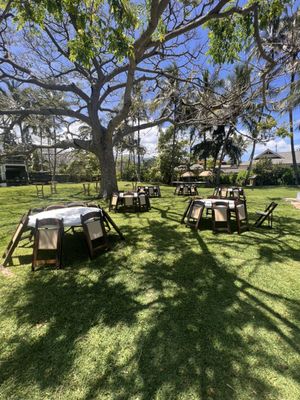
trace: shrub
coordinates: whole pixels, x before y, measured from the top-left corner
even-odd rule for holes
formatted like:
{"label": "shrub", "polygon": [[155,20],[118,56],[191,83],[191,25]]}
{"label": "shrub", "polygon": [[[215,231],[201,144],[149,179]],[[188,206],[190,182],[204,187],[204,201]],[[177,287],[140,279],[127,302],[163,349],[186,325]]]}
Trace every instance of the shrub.
{"label": "shrub", "polygon": [[260,161],[255,165],[254,172],[257,175],[256,182],[257,185],[283,185],[281,184],[289,185],[294,184],[294,173],[292,167],[290,167],[279,165],[273,165],[271,159],[265,159]]}
{"label": "shrub", "polygon": [[240,171],[239,171],[237,175],[236,182],[239,185],[243,185],[245,181],[247,174],[247,170],[242,170]]}

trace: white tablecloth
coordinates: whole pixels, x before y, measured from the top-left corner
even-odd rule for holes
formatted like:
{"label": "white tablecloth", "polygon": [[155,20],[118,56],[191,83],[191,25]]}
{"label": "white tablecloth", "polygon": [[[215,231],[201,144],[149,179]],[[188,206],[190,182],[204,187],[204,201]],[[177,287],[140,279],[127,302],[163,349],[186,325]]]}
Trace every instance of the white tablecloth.
{"label": "white tablecloth", "polygon": [[81,225],[81,220],[80,216],[93,211],[99,211],[99,208],[93,207],[68,207],[46,211],[41,212],[30,216],[28,224],[29,227],[35,227],[36,219],[55,218],[59,219],[63,219],[63,223],[64,227],[79,226]]}
{"label": "white tablecloth", "polygon": [[226,202],[231,210],[235,208],[235,202],[234,200],[220,199],[195,199],[195,201],[199,201],[204,203],[206,208],[212,208],[212,204],[216,202]]}
{"label": "white tablecloth", "polygon": [[[136,198],[138,197],[138,193],[136,192],[131,192],[131,194],[126,194],[126,196],[132,196]],[[124,193],[122,192],[117,195],[121,198],[124,198]]]}

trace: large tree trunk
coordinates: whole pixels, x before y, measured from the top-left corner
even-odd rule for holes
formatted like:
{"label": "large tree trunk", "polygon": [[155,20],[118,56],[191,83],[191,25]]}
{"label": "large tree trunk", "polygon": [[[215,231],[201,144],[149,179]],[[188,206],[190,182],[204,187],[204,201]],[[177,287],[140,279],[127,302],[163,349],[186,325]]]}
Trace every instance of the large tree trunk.
{"label": "large tree trunk", "polygon": [[100,196],[106,199],[110,198],[113,192],[118,190],[116,175],[115,160],[114,161],[113,148],[112,137],[105,132],[101,135],[100,142],[97,146],[96,152],[96,156],[98,157],[100,164],[101,177],[100,184]]}

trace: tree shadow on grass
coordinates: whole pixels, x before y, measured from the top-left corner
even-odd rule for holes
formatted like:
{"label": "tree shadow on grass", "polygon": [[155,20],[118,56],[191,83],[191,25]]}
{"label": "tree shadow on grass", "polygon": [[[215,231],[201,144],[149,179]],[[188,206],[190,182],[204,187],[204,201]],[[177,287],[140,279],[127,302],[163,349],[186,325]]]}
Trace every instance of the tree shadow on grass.
{"label": "tree shadow on grass", "polygon": [[[6,344],[7,348],[14,348],[12,354],[2,358],[0,365],[0,385],[12,381],[24,386],[36,384],[42,389],[57,387],[63,384],[65,377],[73,366],[76,355],[75,348],[79,340],[84,340],[90,329],[96,326],[102,326],[112,328],[120,325],[132,325],[135,321],[139,305],[134,299],[134,294],[129,291],[123,283],[114,281],[115,267],[113,258],[109,261],[109,257],[105,254],[99,257],[106,260],[103,266],[99,260],[91,262],[89,266],[98,266],[99,274],[92,274],[91,269],[77,271],[73,269],[57,271],[44,270],[29,276],[21,294],[13,289],[2,305],[2,313],[9,315],[12,311],[17,319],[20,332],[11,337]],[[28,337],[23,336],[24,329],[30,332]]]}
{"label": "tree shadow on grass", "polygon": [[[4,301],[2,311],[9,316],[12,311],[17,320],[20,331],[7,342],[7,346],[15,349],[0,363],[0,385],[10,382],[26,386],[36,384],[43,390],[54,390],[64,384],[74,369],[79,373],[81,366],[75,367],[78,343],[83,342],[93,328],[97,328],[98,340],[104,343],[95,356],[92,378],[85,385],[81,398],[90,399],[107,397],[116,400],[138,398],[142,400],[182,398],[236,400],[251,398],[267,399],[278,396],[278,389],[261,372],[265,370],[282,374],[287,373],[282,355],[284,346],[299,355],[299,328],[284,315],[274,309],[274,305],[282,305],[293,317],[293,321],[300,321],[299,304],[293,300],[257,287],[229,270],[224,263],[219,261],[199,232],[187,229],[183,235],[181,226],[169,225],[164,221],[158,223],[145,216],[149,223],[141,229],[136,226],[124,225],[131,253],[122,259],[116,252],[106,253],[91,262],[78,256],[82,253],[78,244],[72,254],[74,266],[64,271],[42,271],[38,274],[31,274],[22,289],[21,300],[16,288],[12,288],[11,293]],[[108,337],[121,325],[127,325],[134,338],[130,359],[123,361],[121,356],[125,349],[120,347],[117,338],[110,342]],[[141,235],[149,236],[148,246],[149,260],[141,259],[137,266],[131,262],[131,257],[140,251],[139,243]],[[281,355],[276,353],[270,345],[270,340],[260,334],[264,331],[282,343]],[[288,370],[297,379],[297,365],[289,361]],[[91,348],[82,346],[82,352],[87,357]],[[129,288],[129,280],[135,280],[134,288]],[[33,333],[28,337],[23,337],[29,328]],[[137,333],[134,327],[140,323],[142,327]],[[107,368],[102,372],[103,357]],[[106,337],[101,337],[98,331],[105,332]]]}
{"label": "tree shadow on grass", "polygon": [[[189,231],[185,237],[174,229],[171,229],[160,223],[150,222],[144,233],[153,235],[152,250],[157,254],[163,254],[167,257],[169,247],[176,254],[176,261],[170,265],[163,257],[153,262],[149,262],[135,273],[147,300],[143,305],[149,309],[150,316],[147,326],[137,341],[135,352],[130,362],[132,364],[131,373],[124,374],[125,366],[117,368],[110,379],[96,380],[89,390],[86,399],[101,398],[101,391],[114,393],[113,399],[166,399],[192,398],[205,400],[212,399],[228,399],[255,398],[264,399],[275,398],[278,394],[277,388],[267,379],[268,373],[261,375],[261,371],[265,370],[282,373],[285,366],[281,357],[271,348],[261,335],[264,330],[278,338],[293,351],[299,354],[299,328],[287,318],[274,310],[269,304],[270,300],[283,304],[299,320],[299,314],[294,314],[294,310],[300,305],[295,301],[258,288],[233,273],[226,270],[226,266],[218,262],[198,232]],[[191,238],[196,239],[199,247],[194,251],[186,245]],[[138,239],[138,232],[133,229],[131,235],[133,241]],[[288,366],[292,371],[297,371],[297,363]]]}

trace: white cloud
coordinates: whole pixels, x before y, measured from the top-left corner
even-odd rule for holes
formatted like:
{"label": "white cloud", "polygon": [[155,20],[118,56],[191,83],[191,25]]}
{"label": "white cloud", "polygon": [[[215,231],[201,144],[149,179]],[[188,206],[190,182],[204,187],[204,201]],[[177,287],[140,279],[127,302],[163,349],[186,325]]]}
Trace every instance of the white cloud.
{"label": "white cloud", "polygon": [[155,156],[157,153],[157,146],[159,134],[159,128],[156,126],[141,131],[141,145],[145,147],[146,151],[146,156],[149,157]]}
{"label": "white cloud", "polygon": [[264,145],[265,144],[258,144],[256,148],[256,152],[255,155],[256,155],[266,150],[267,148],[273,151],[278,152],[285,152],[290,151],[290,144],[288,140],[289,139],[285,139],[281,138],[282,139],[275,139],[271,140]]}

